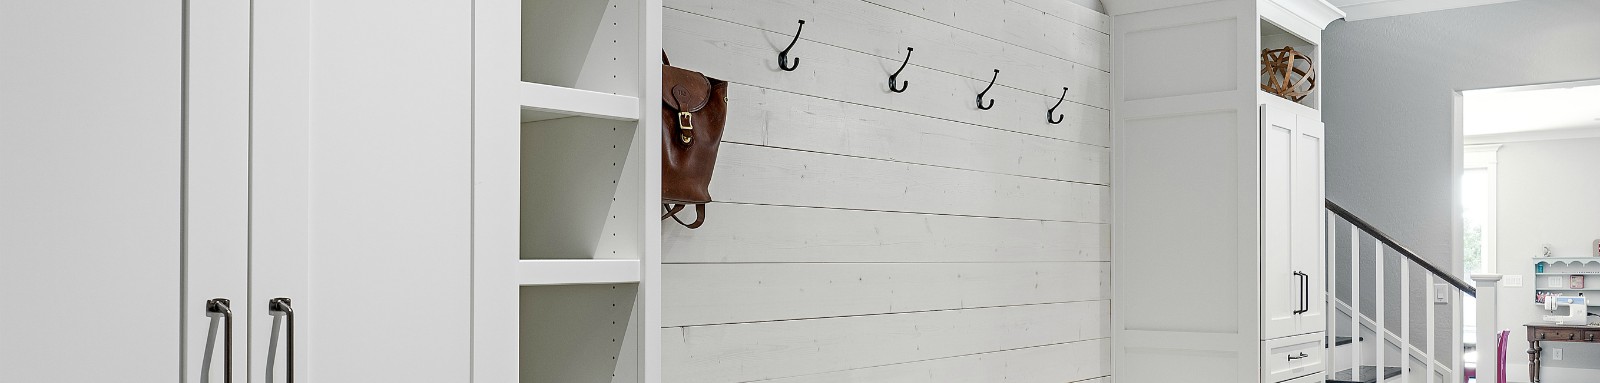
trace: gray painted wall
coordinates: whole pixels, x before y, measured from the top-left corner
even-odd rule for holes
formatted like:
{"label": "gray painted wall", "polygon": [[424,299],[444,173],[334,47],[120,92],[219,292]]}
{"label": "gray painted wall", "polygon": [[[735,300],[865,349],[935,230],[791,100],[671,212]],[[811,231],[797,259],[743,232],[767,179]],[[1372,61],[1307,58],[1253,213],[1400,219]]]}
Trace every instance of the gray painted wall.
{"label": "gray painted wall", "polygon": [[1328,197],[1396,237],[1399,241],[1437,263],[1460,269],[1453,255],[1460,241],[1453,229],[1458,153],[1453,117],[1454,91],[1600,78],[1600,16],[1600,0],[1541,0],[1506,3],[1353,22],[1335,21],[1324,33],[1323,111],[1328,134]]}
{"label": "gray painted wall", "polygon": [[1507,3],[1353,22],[1336,21],[1324,33],[1324,119],[1328,129],[1328,196],[1434,261],[1448,263],[1458,238],[1452,232],[1456,152],[1452,91],[1600,78],[1600,0],[1538,0]]}
{"label": "gray painted wall", "polygon": [[[1524,287],[1505,287],[1501,289],[1502,304],[1499,316],[1501,327],[1513,329],[1509,342],[1513,351],[1526,349],[1526,333],[1516,327],[1539,320],[1549,313],[1528,303],[1533,299],[1534,270],[1533,257],[1540,253],[1541,244],[1551,244],[1557,256],[1571,257],[1593,255],[1589,247],[1600,233],[1600,201],[1594,198],[1600,194],[1600,178],[1594,177],[1600,170],[1600,138],[1506,143],[1498,152],[1497,240],[1497,273],[1509,275],[1523,275]],[[1600,345],[1560,343],[1547,343],[1543,354],[1545,382],[1600,381]],[[1507,368],[1509,381],[1519,382],[1528,380],[1525,363],[1511,363]],[[1564,358],[1560,361],[1553,360],[1553,349],[1564,349]]]}

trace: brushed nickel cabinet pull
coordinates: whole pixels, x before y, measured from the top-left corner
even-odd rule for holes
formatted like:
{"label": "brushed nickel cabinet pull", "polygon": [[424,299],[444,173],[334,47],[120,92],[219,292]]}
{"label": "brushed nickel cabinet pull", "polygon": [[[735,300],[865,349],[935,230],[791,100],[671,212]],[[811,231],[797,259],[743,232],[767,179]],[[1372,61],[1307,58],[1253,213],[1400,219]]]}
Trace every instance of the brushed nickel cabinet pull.
{"label": "brushed nickel cabinet pull", "polygon": [[[281,315],[285,317],[286,322],[286,356],[287,362],[286,369],[287,383],[293,383],[295,375],[294,370],[295,360],[294,356],[295,350],[295,325],[294,312],[289,298],[281,297],[270,299],[268,306],[269,314],[274,316]],[[269,376],[273,373],[270,370],[266,372]]]}
{"label": "brushed nickel cabinet pull", "polygon": [[[223,336],[224,358],[223,356],[224,372],[224,383],[232,383],[233,373],[232,369],[233,365],[233,318],[229,299],[221,298],[214,298],[206,301],[206,312],[208,317],[221,317],[224,323]],[[205,371],[201,374],[208,374],[210,371]]]}

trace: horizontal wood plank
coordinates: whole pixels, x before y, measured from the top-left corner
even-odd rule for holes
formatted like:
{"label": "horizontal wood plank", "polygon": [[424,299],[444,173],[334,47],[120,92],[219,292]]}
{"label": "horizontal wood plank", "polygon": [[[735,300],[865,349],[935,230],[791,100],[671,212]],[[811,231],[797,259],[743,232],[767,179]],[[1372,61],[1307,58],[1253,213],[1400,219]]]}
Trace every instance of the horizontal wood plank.
{"label": "horizontal wood plank", "polygon": [[[1109,181],[1109,149],[1099,146],[1025,134],[886,110],[768,89],[734,85],[729,88],[729,108],[724,141],[736,142],[998,173],[1099,184]],[[1084,130],[1094,134],[1084,139],[1100,141],[1106,131]]]}
{"label": "horizontal wood plank", "polygon": [[1066,58],[1090,58],[1080,62],[1096,68],[1110,68],[1110,38],[1106,32],[1066,21],[1010,0],[967,0],[945,1],[913,0],[863,0],[873,3],[967,30],[1029,49],[1034,49],[1049,55]]}
{"label": "horizontal wood plank", "polygon": [[796,207],[715,203],[708,206],[708,218],[701,229],[693,230],[665,224],[662,235],[663,263],[761,262],[1029,262],[1052,261],[1109,261],[1109,230],[1106,224],[1062,222]]}
{"label": "horizontal wood plank", "polygon": [[663,266],[663,327],[811,318],[1098,300],[1109,299],[1109,264],[1104,262],[1043,262],[1039,263],[827,263],[739,264],[671,264]]}
{"label": "horizontal wood plank", "polygon": [[1071,137],[1073,130],[1104,129],[1109,125],[1109,113],[1106,109],[1069,102],[1063,104],[1055,111],[1065,119],[1061,124],[1049,124],[1045,111],[1058,101],[1059,94],[1043,95],[997,85],[986,94],[986,100],[994,100],[992,110],[978,110],[975,97],[988,85],[989,78],[976,79],[928,70],[919,75],[913,89],[901,94],[887,91],[887,75],[900,65],[900,58],[888,59],[827,45],[801,42],[790,54],[802,61],[794,72],[785,72],[778,68],[777,54],[791,39],[789,35],[766,31],[675,10],[667,10],[662,13],[667,22],[664,28],[664,43],[675,65],[700,71],[709,76],[733,82],[1002,129],[1055,138]]}
{"label": "horizontal wood plank", "polygon": [[[1060,57],[1048,55],[1035,49],[1008,44],[965,30],[859,0],[669,0],[667,7],[778,33],[793,34],[798,19],[809,20],[801,39],[891,59],[897,63],[882,72],[883,79],[898,69],[898,62],[904,60],[906,47],[915,48],[908,69],[898,78],[916,84],[923,71],[930,69],[985,80],[992,77],[992,69],[1002,69],[997,84],[1049,96],[1060,96],[1063,86],[1072,88],[1067,99],[1105,108],[1109,101],[1110,74],[1105,69],[1087,63],[1099,61],[1098,53],[1087,51],[1070,53],[1088,55],[1084,57]],[[1055,25],[1040,28],[1067,28],[1067,22],[1057,19]],[[1103,35],[1092,41],[1103,42]]]}
{"label": "horizontal wood plank", "polygon": [[1105,338],[1109,333],[1109,303],[1105,301],[1083,302],[1002,307],[725,325],[667,328],[663,330],[663,381],[707,383],[741,382],[789,377],[989,352]]}
{"label": "horizontal wood plank", "polygon": [[821,207],[1079,222],[1105,223],[1108,190],[1107,186],[1022,177],[824,154],[729,143],[721,145],[715,177],[711,184],[711,195],[718,201],[775,205]]}
{"label": "horizontal wood plank", "polygon": [[1102,383],[1110,373],[1109,347],[1111,342],[1105,338],[1085,341],[912,362],[761,381],[772,383],[837,383],[842,382],[909,383],[1000,382],[1011,383]]}
{"label": "horizontal wood plank", "polygon": [[1050,16],[1060,18],[1106,34],[1110,33],[1110,16],[1070,1],[1054,0],[1012,0],[1018,3],[1046,14]]}

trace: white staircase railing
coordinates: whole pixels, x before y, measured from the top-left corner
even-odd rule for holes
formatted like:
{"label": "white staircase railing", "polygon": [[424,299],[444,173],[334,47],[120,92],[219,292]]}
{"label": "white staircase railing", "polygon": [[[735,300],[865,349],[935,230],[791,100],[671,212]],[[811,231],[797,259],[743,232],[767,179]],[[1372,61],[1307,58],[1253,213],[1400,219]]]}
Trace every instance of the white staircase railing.
{"label": "white staircase railing", "polygon": [[[1328,207],[1328,331],[1330,340],[1347,335],[1352,341],[1346,346],[1335,346],[1336,341],[1330,341],[1330,357],[1347,352],[1349,365],[1329,365],[1328,376],[1329,381],[1432,383],[1463,382],[1471,369],[1464,367],[1466,355],[1464,315],[1474,315],[1478,318],[1476,334],[1478,349],[1475,370],[1488,379],[1482,382],[1494,383],[1496,325],[1493,318],[1498,304],[1493,297],[1494,281],[1479,280],[1479,286],[1487,286],[1485,298],[1477,301],[1477,313],[1462,313],[1462,304],[1478,295],[1478,289],[1414,253],[1368,223],[1329,200]],[[1422,331],[1421,342],[1413,342],[1414,331]],[[1348,252],[1338,254],[1339,244],[1347,244]],[[1447,327],[1438,324],[1441,317],[1450,318]],[[1373,336],[1369,342],[1362,339],[1367,330]],[[1347,291],[1349,299],[1341,299],[1340,294]],[[1341,354],[1329,361],[1344,360]],[[1421,312],[1422,318],[1414,318],[1416,310]],[[1370,371],[1362,369],[1371,360]],[[1365,295],[1371,302],[1362,302]],[[1349,223],[1341,228],[1340,221]],[[1365,275],[1370,281],[1362,283]]]}

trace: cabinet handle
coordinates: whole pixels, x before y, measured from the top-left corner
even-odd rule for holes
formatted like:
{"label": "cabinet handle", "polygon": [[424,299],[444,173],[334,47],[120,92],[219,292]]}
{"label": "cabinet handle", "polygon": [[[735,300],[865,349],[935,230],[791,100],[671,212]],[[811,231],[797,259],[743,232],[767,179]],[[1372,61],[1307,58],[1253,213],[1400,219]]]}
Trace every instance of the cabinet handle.
{"label": "cabinet handle", "polygon": [[[293,383],[295,375],[294,370],[295,360],[294,356],[295,352],[295,325],[294,312],[289,298],[281,297],[269,299],[268,309],[270,315],[281,315],[285,316],[286,322],[286,347],[287,349],[286,354],[287,362],[286,369],[287,383]],[[272,371],[266,371],[269,376],[269,382]]]}
{"label": "cabinet handle", "polygon": [[1290,361],[1291,361],[1302,359],[1307,358],[1310,356],[1307,354],[1302,352],[1297,355],[1290,355],[1286,358]]}
{"label": "cabinet handle", "polygon": [[1308,296],[1305,291],[1307,285],[1305,282],[1304,273],[1297,271],[1293,273],[1300,282],[1297,287],[1299,290],[1297,296],[1300,300],[1296,310],[1292,311],[1295,316],[1306,312],[1305,308],[1307,304],[1306,301]]}
{"label": "cabinet handle", "polygon": [[[208,317],[221,317],[224,323],[223,336],[223,343],[224,351],[223,355],[224,373],[224,383],[232,383],[233,371],[232,372],[233,363],[233,324],[231,308],[229,299],[221,298],[214,298],[206,301],[206,312]],[[203,371],[202,376],[210,372],[208,371]]]}
{"label": "cabinet handle", "polygon": [[1310,274],[1306,274],[1306,272],[1301,272],[1301,314],[1306,314],[1306,312],[1310,312]]}

